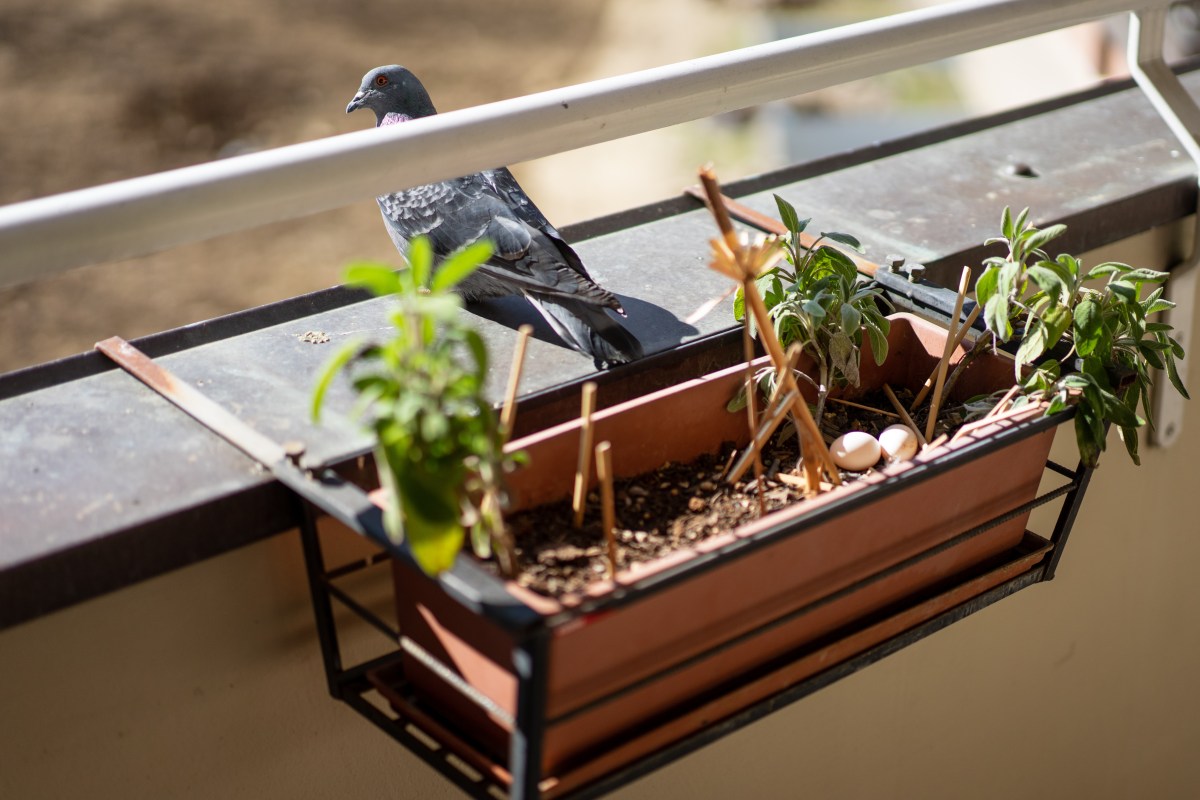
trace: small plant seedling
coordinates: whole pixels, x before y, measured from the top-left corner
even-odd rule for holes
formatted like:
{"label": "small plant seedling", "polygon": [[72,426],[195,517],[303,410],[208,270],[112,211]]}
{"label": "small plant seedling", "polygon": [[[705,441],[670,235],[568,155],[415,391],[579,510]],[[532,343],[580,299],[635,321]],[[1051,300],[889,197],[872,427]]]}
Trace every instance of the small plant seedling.
{"label": "small plant seedling", "polygon": [[381,343],[348,342],[332,358],[321,373],[312,397],[312,418],[318,419],[328,389],[335,375],[348,369],[357,398],[354,414],[363,417],[376,438],[375,456],[381,484],[392,495],[383,515],[389,536],[398,543],[405,539],[417,564],[431,576],[449,569],[463,544],[465,530],[469,530],[475,551],[485,556],[494,547],[502,566],[511,563],[498,502],[486,499],[502,497],[503,476],[515,460],[503,452],[505,433],[484,391],[488,357],[483,339],[463,320],[461,299],[451,291],[491,255],[488,243],[476,244],[447,258],[434,270],[434,257],[427,239],[414,239],[408,253],[409,268],[398,272],[382,264],[358,263],[347,268],[346,282],[381,296],[395,296],[396,306],[389,315],[394,329],[392,337]]}
{"label": "small plant seedling", "polygon": [[[864,332],[871,342],[871,352],[877,364],[882,364],[887,357],[889,322],[881,311],[877,301],[887,302],[878,288],[860,284],[855,264],[841,251],[823,242],[830,241],[862,253],[861,243],[854,237],[845,233],[825,232],[807,249],[800,244],[800,235],[808,226],[810,219],[801,219],[793,206],[779,195],[774,195],[781,219],[788,232],[785,240],[786,260],[763,272],[756,281],[770,315],[776,335],[784,349],[797,342],[815,361],[818,369],[816,420],[821,420],[829,390],[837,386],[859,384],[859,365]],[[735,317],[740,321],[745,313],[745,298],[739,289],[734,302]]]}
{"label": "small plant seedling", "polygon": [[[988,258],[976,285],[976,302],[982,306],[986,329],[975,349],[1010,340],[1019,329],[1024,331],[1015,359],[1016,380],[1024,392],[1012,404],[1048,400],[1047,415],[1076,403],[1075,430],[1081,459],[1092,467],[1105,447],[1107,423],[1115,424],[1133,462],[1139,464],[1137,429],[1152,422],[1152,370],[1165,370],[1174,389],[1187,399],[1175,362],[1185,354],[1170,325],[1150,318],[1175,306],[1161,296],[1169,273],[1109,261],[1087,270],[1077,257],[1064,253],[1052,259],[1043,248],[1067,229],[1062,224],[1039,229],[1030,224],[1028,208],[1014,218],[1006,206],[1001,219],[1001,235],[985,243],[1007,245],[1008,255]],[[1060,341],[1066,342],[1066,352],[1045,358]]]}

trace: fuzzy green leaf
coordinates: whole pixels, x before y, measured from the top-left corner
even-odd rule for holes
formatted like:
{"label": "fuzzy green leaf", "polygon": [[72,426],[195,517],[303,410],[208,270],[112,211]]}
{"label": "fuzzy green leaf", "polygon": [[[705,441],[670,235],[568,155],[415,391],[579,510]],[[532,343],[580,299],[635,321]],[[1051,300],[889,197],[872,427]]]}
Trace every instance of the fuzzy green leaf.
{"label": "fuzzy green leaf", "polygon": [[1013,332],[1009,318],[1009,309],[1006,295],[997,293],[990,298],[985,306],[983,315],[987,327],[999,341],[1006,342],[1010,340]]}
{"label": "fuzzy green leaf", "polygon": [[1045,351],[1048,341],[1046,325],[1039,319],[1031,319],[1026,328],[1024,336],[1015,356],[1019,364],[1030,364]]}
{"label": "fuzzy green leaf", "polygon": [[780,216],[780,218],[787,230],[794,235],[803,231],[807,223],[807,219],[803,225],[793,205],[778,194],[773,194]]}
{"label": "fuzzy green leaf", "polygon": [[1074,312],[1074,342],[1077,352],[1082,356],[1089,356],[1096,350],[1102,335],[1102,318],[1100,305],[1089,296],[1076,305]]}
{"label": "fuzzy green leaf", "polygon": [[310,410],[312,421],[318,421],[326,394],[334,378],[355,356],[361,348],[361,341],[355,340],[346,343],[336,352],[324,366],[319,374],[313,393]]}
{"label": "fuzzy green leaf", "polygon": [[1026,252],[1031,252],[1042,249],[1045,245],[1065,232],[1066,226],[1061,224],[1057,224],[1036,231],[1023,240],[1023,244]]}
{"label": "fuzzy green leaf", "polygon": [[870,343],[873,359],[877,365],[882,365],[887,358],[888,350],[888,336],[890,329],[890,321],[875,312],[869,312],[863,314],[863,319]]}
{"label": "fuzzy green leaf", "polygon": [[1159,271],[1142,268],[1136,268],[1124,273],[1120,279],[1131,282],[1141,282],[1160,283],[1166,281],[1169,276],[1168,272]]}
{"label": "fuzzy green leaf", "polygon": [[397,293],[401,290],[401,279],[397,272],[390,267],[382,264],[371,262],[354,262],[347,267],[344,274],[344,282],[349,285],[365,289],[378,296],[385,296]]}
{"label": "fuzzy green leaf", "polygon": [[986,306],[988,302],[995,294],[998,288],[999,274],[999,268],[988,268],[979,277],[975,285],[976,299],[977,303],[982,306]]}
{"label": "fuzzy green leaf", "polygon": [[491,243],[487,239],[475,243],[449,257],[439,266],[430,283],[430,289],[436,292],[449,290],[457,286],[471,275],[491,257],[493,250]]}
{"label": "fuzzy green leaf", "polygon": [[1057,272],[1045,266],[1035,265],[1026,269],[1026,274],[1055,304],[1060,303],[1069,291],[1068,287]]}
{"label": "fuzzy green leaf", "polygon": [[821,236],[849,247],[857,252],[862,253],[863,249],[861,242],[855,237],[849,234],[834,232],[822,232]]}

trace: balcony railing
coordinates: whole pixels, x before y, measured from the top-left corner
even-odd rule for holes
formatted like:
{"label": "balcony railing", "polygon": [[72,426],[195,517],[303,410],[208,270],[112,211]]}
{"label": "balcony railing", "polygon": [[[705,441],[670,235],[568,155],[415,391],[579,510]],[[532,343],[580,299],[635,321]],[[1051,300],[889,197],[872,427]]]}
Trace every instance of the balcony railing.
{"label": "balcony railing", "polygon": [[1159,57],[1166,0],[963,0],[684,62],[453,112],[403,125],[348,134],[49,197],[0,208],[0,286],[39,279],[78,266],[138,256],[195,241],[346,205],[375,195],[500,165],[528,160],[792,96],[1129,11],[1145,24],[1133,40],[1132,65],[1135,73],[1198,159],[1200,153],[1188,131],[1200,130],[1195,113],[1177,114],[1187,97]]}

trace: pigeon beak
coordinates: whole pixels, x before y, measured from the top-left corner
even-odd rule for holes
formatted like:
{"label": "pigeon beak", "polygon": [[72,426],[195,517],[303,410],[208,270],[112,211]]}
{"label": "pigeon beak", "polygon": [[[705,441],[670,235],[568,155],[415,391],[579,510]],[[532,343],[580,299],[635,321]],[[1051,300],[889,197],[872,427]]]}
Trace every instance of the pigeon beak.
{"label": "pigeon beak", "polygon": [[364,103],[365,97],[364,92],[360,91],[354,97],[350,103],[346,106],[346,113],[350,113],[362,107]]}

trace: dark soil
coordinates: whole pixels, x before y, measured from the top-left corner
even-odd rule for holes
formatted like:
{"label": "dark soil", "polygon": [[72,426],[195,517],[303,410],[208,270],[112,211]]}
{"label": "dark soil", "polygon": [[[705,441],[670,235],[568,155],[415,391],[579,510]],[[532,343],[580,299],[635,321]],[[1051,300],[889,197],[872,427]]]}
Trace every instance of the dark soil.
{"label": "dark soil", "polygon": [[[742,481],[731,485],[721,478],[737,454],[730,443],[713,453],[688,464],[667,464],[652,472],[615,482],[616,535],[619,546],[619,569],[650,561],[730,531],[759,517],[757,491],[752,470]],[[607,577],[609,568],[602,528],[598,494],[592,492],[582,528],[574,529],[570,499],[513,514],[508,521],[516,548],[520,585],[553,598],[580,592],[590,584]],[[768,513],[805,499],[803,490],[780,479],[780,474],[798,476],[796,438],[787,424],[764,451],[764,504]],[[876,434],[898,420],[894,417],[829,402],[821,428],[831,437],[854,429]],[[891,409],[881,392],[859,399],[863,405]],[[870,473],[840,472],[845,483]],[[902,405],[911,402],[911,391],[897,393]],[[947,409],[952,420],[958,409]]]}

